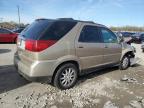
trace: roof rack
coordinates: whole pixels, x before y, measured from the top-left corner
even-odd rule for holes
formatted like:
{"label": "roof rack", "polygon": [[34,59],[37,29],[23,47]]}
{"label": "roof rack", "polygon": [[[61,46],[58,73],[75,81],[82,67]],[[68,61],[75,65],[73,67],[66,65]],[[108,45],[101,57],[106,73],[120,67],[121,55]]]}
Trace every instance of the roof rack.
{"label": "roof rack", "polygon": [[[104,26],[104,25],[96,23],[92,21],[88,21],[76,20],[72,18],[57,18],[56,20],[71,21],[81,22],[88,23],[95,24],[99,25]],[[40,19],[35,19],[38,20],[54,20],[52,19],[38,18]]]}
{"label": "roof rack", "polygon": [[84,21],[78,20],[76,21],[82,22],[95,24],[95,22],[91,21]]}
{"label": "roof rack", "polygon": [[48,20],[45,18],[39,18],[34,20],[37,20],[35,21],[44,20]]}
{"label": "roof rack", "polygon": [[67,20],[70,21],[68,20],[72,21],[75,19],[71,18],[58,18],[58,20]]}
{"label": "roof rack", "polygon": [[94,22],[92,21],[86,21],[76,20],[72,18],[58,18],[58,20],[62,20],[71,21],[84,22],[89,23],[93,23],[94,25]]}

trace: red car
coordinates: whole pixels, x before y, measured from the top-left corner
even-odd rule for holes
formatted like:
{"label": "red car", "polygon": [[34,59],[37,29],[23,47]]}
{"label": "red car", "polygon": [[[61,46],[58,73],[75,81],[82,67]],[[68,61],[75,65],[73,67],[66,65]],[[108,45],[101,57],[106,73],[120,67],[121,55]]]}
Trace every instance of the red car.
{"label": "red car", "polygon": [[3,43],[8,42],[14,42],[15,43],[17,39],[18,34],[13,32],[9,30],[4,28],[0,28],[0,42],[5,42]]}

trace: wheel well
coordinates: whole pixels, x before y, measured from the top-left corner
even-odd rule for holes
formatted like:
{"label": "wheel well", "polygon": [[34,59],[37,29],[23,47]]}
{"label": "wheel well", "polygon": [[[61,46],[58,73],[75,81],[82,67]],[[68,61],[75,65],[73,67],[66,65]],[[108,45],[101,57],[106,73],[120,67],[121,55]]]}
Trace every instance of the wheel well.
{"label": "wheel well", "polygon": [[133,52],[134,51],[130,51],[128,52],[123,56],[129,56],[130,58],[134,58],[135,56]]}
{"label": "wheel well", "polygon": [[72,63],[73,64],[77,67],[78,71],[78,76],[79,74],[79,65],[77,61],[76,61],[70,60],[72,61],[67,61],[62,63],[58,65],[54,72],[53,76],[52,77],[52,84],[53,82],[53,81],[58,69],[63,65],[68,63]]}

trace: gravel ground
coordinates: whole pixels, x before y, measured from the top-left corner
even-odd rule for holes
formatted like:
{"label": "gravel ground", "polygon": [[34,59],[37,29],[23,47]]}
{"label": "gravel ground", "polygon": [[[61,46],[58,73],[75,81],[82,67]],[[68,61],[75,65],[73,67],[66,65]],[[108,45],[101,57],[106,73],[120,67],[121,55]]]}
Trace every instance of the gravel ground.
{"label": "gravel ground", "polygon": [[14,44],[0,44],[0,66],[7,65],[12,65],[13,63],[13,57],[14,53],[16,50],[16,45]]}
{"label": "gravel ground", "polygon": [[[77,84],[74,88],[67,90],[62,91],[57,89],[49,84],[45,84],[33,82],[33,83],[27,81],[23,78],[19,76],[15,68],[14,67],[12,62],[13,58],[13,54],[15,51],[15,45],[13,44],[1,44],[0,47],[0,108],[144,108],[144,73],[143,58],[143,53],[140,51],[137,51],[136,57],[138,58],[139,64],[126,70],[122,71],[120,71],[117,67],[111,68],[109,68],[86,75],[80,77]],[[140,48],[140,45],[136,45],[134,44],[137,50]]]}

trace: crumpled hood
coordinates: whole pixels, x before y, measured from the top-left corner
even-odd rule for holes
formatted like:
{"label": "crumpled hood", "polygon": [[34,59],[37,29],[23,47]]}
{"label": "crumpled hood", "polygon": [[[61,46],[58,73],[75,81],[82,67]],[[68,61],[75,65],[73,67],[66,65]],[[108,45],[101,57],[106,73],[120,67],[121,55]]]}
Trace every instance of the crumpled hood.
{"label": "crumpled hood", "polygon": [[128,49],[134,52],[135,52],[135,48],[132,46],[124,42],[122,44],[122,48],[123,50]]}
{"label": "crumpled hood", "polygon": [[122,42],[122,48],[124,49],[129,48],[133,47],[132,46],[124,42]]}

